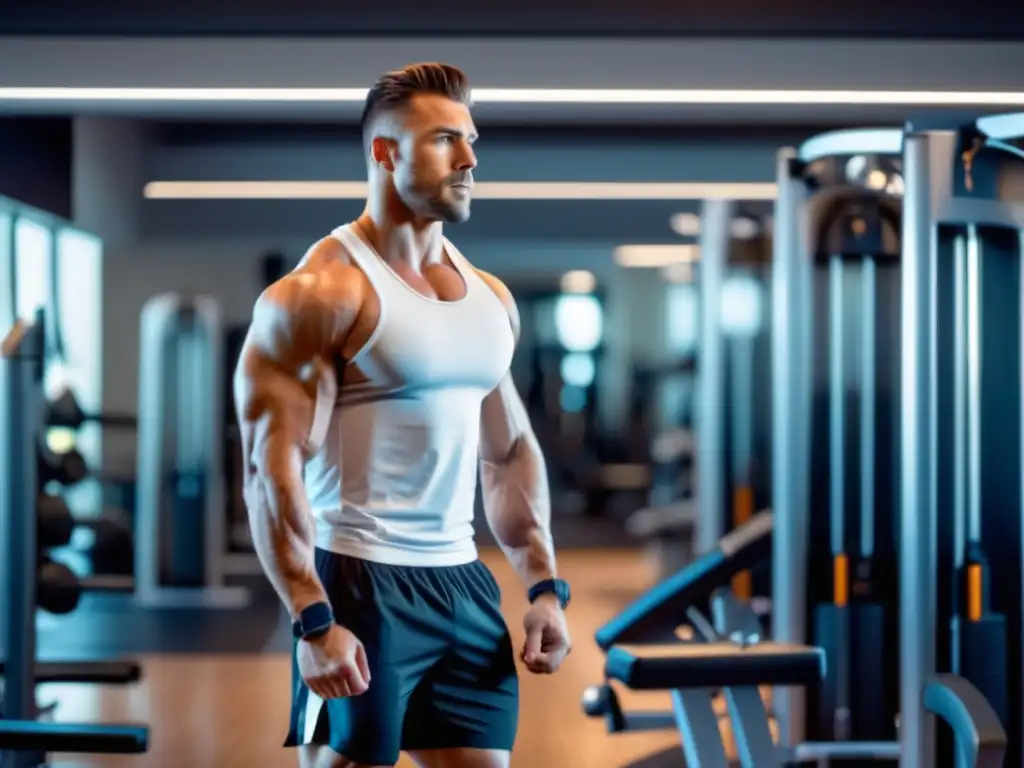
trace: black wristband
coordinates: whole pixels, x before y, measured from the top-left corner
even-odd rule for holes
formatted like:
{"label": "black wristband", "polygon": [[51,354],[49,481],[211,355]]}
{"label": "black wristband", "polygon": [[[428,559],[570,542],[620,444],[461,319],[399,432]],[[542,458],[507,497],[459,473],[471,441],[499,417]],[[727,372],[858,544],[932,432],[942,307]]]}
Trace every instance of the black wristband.
{"label": "black wristband", "polygon": [[554,594],[557,598],[563,610],[567,607],[571,599],[571,591],[568,583],[562,579],[545,579],[533,585],[528,592],[528,598],[531,603],[535,602],[539,597],[545,594]]}
{"label": "black wristband", "polygon": [[293,624],[293,638],[298,639],[314,639],[326,633],[334,623],[333,613],[330,605],[325,602],[319,602],[308,606],[301,611],[299,617]]}

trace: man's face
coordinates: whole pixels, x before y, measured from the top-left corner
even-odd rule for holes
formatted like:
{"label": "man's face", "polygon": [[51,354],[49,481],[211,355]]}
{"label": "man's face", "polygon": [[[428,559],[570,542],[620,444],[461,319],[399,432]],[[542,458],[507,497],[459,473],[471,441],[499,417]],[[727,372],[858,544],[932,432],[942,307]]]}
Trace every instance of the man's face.
{"label": "man's face", "polygon": [[407,109],[398,118],[397,151],[394,156],[393,181],[398,194],[409,209],[419,216],[456,223],[469,220],[473,179],[476,158],[472,146],[478,135],[467,106],[442,95],[420,94],[413,98]]}

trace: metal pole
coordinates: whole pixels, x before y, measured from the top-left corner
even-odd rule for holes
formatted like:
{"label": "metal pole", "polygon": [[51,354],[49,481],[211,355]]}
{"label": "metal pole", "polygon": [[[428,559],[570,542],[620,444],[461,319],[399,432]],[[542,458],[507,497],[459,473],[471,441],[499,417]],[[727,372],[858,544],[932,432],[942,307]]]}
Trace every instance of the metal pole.
{"label": "metal pole", "polygon": [[[1020,280],[1019,310],[1020,356],[1022,363],[1022,369],[1019,374],[1024,384],[1024,280]],[[1019,386],[1021,394],[1021,405],[1020,410],[1021,418],[1019,438],[1024,443],[1024,386]],[[1024,228],[1018,234],[1018,258],[1024,267]],[[1021,477],[1024,477],[1024,445],[1022,445],[1021,454]],[[1022,533],[1020,555],[1024,562],[1024,530]],[[1024,733],[1024,711],[1018,724],[1020,729],[1019,733]],[[1021,663],[1024,664],[1024,643],[1021,643]],[[1024,591],[1024,569],[1022,569],[1022,591]],[[1021,486],[1022,495],[1024,495],[1024,482]],[[1022,509],[1024,509],[1024,498],[1022,498]]]}
{"label": "metal pole", "polygon": [[932,217],[932,134],[907,134],[904,141],[904,166],[905,189],[902,232],[902,330],[901,457],[900,610],[900,768],[929,768],[934,765],[935,718],[923,708],[923,685],[935,669],[937,547],[935,518],[936,430],[936,231]]}
{"label": "metal pole", "polygon": [[[2,343],[0,361],[0,465],[4,469],[5,481],[0,484],[0,565],[3,570],[2,598],[6,619],[5,626],[6,668],[3,691],[3,718],[32,720],[36,717],[34,672],[36,657],[35,602],[37,545],[36,536],[37,460],[42,356],[44,337],[43,313],[38,312],[33,326],[18,321]],[[13,767],[25,764],[26,753],[0,753],[0,764]]]}
{"label": "metal pole", "polygon": [[843,289],[844,267],[841,255],[830,255],[829,260],[829,336],[828,353],[830,378],[829,397],[830,414],[829,419],[829,430],[830,494],[829,505],[831,525],[830,536],[831,552],[834,557],[842,555],[845,550],[845,445],[846,387],[844,365],[844,324]]}
{"label": "metal pole", "polygon": [[696,421],[699,522],[697,528],[697,546],[699,554],[712,550],[725,532],[724,433],[724,342],[721,318],[721,297],[729,246],[729,228],[733,206],[729,200],[705,200],[702,207],[700,249],[700,305],[699,388]]}
{"label": "metal pole", "polygon": [[[953,365],[954,414],[953,475],[954,542],[953,549],[955,571],[959,573],[964,564],[967,536],[966,530],[967,510],[967,399],[966,392],[967,366],[966,317],[965,299],[967,274],[967,250],[964,235],[957,235],[953,242],[953,290],[954,294]],[[953,648],[953,673],[959,673],[958,649]]]}
{"label": "metal pole", "polygon": [[874,257],[866,257],[862,264],[861,297],[861,374],[860,397],[861,405],[860,422],[860,459],[859,463],[861,495],[860,502],[860,553],[863,558],[871,558],[874,553],[875,530],[876,394],[876,265]]}
{"label": "metal pole", "polygon": [[[966,555],[967,529],[967,500],[969,492],[967,473],[968,444],[967,407],[967,325],[966,320],[967,248],[964,235],[957,235],[953,242],[953,291],[954,295],[953,342],[953,430],[954,434],[953,451],[953,541],[954,573],[958,575],[962,573]],[[954,606],[951,621],[951,671],[955,674],[961,673],[961,625],[959,608]]]}
{"label": "metal pole", "polygon": [[968,513],[966,530],[967,542],[980,542],[982,534],[981,489],[981,314],[980,306],[981,292],[980,242],[975,223],[967,226],[966,273],[966,288],[967,334],[966,344],[967,402],[967,463],[968,485],[967,508]]}
{"label": "metal pole", "polygon": [[[806,593],[808,538],[807,486],[809,482],[806,445],[811,414],[809,395],[811,385],[807,351],[810,334],[810,257],[806,249],[806,189],[802,180],[792,172],[797,155],[793,149],[782,149],[777,156],[778,195],[775,203],[772,281],[772,504],[774,516],[772,584],[773,604],[773,634],[778,642],[803,643],[806,635]],[[798,688],[779,688],[774,692],[773,705],[779,728],[781,744],[792,747],[804,740],[806,721],[804,691]]]}
{"label": "metal pole", "polygon": [[752,484],[751,467],[753,448],[753,377],[754,337],[746,335],[736,335],[729,338],[731,417],[732,479],[736,487],[748,487]]}

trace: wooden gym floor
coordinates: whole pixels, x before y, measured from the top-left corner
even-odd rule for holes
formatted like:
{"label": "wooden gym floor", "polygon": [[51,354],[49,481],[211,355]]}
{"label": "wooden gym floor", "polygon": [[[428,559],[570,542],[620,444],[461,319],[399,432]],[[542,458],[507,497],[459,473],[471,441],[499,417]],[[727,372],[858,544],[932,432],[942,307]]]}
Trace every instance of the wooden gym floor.
{"label": "wooden gym floor", "polygon": [[[150,752],[139,757],[54,755],[53,765],[114,768],[290,768],[296,764],[292,750],[282,748],[289,710],[290,659],[285,654],[221,655],[143,655],[144,682],[127,689],[53,685],[40,686],[39,701],[59,700],[55,720],[84,722],[147,722],[151,727]],[[524,768],[620,768],[679,744],[675,732],[608,735],[603,722],[584,717],[580,703],[584,687],[601,681],[604,658],[592,640],[594,631],[655,579],[654,565],[638,550],[574,550],[561,553],[560,569],[574,587],[574,601],[567,614],[575,648],[558,675],[538,678],[522,670],[520,729],[512,766]],[[503,588],[505,613],[518,647],[522,642],[521,619],[526,607],[521,587],[499,552],[487,551],[483,554]],[[668,709],[667,694],[622,694],[623,705],[630,708]],[[403,756],[400,767],[409,768],[414,765]],[[683,765],[680,749],[672,763]]]}

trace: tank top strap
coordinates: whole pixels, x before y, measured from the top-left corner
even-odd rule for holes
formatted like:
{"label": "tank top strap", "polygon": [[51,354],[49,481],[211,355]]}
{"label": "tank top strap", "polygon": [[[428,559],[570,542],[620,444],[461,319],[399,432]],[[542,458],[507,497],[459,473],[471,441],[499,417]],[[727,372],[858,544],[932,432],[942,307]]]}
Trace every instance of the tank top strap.
{"label": "tank top strap", "polygon": [[333,229],[330,235],[345,246],[351,258],[367,278],[374,289],[379,295],[382,287],[382,280],[385,276],[384,267],[379,259],[372,252],[367,244],[357,235],[352,230],[352,224],[346,224]]}
{"label": "tank top strap", "polygon": [[468,260],[450,240],[446,236],[443,240],[444,251],[447,255],[456,269],[463,278],[466,285],[468,299],[470,294],[475,293],[482,287],[486,288],[482,280]]}

